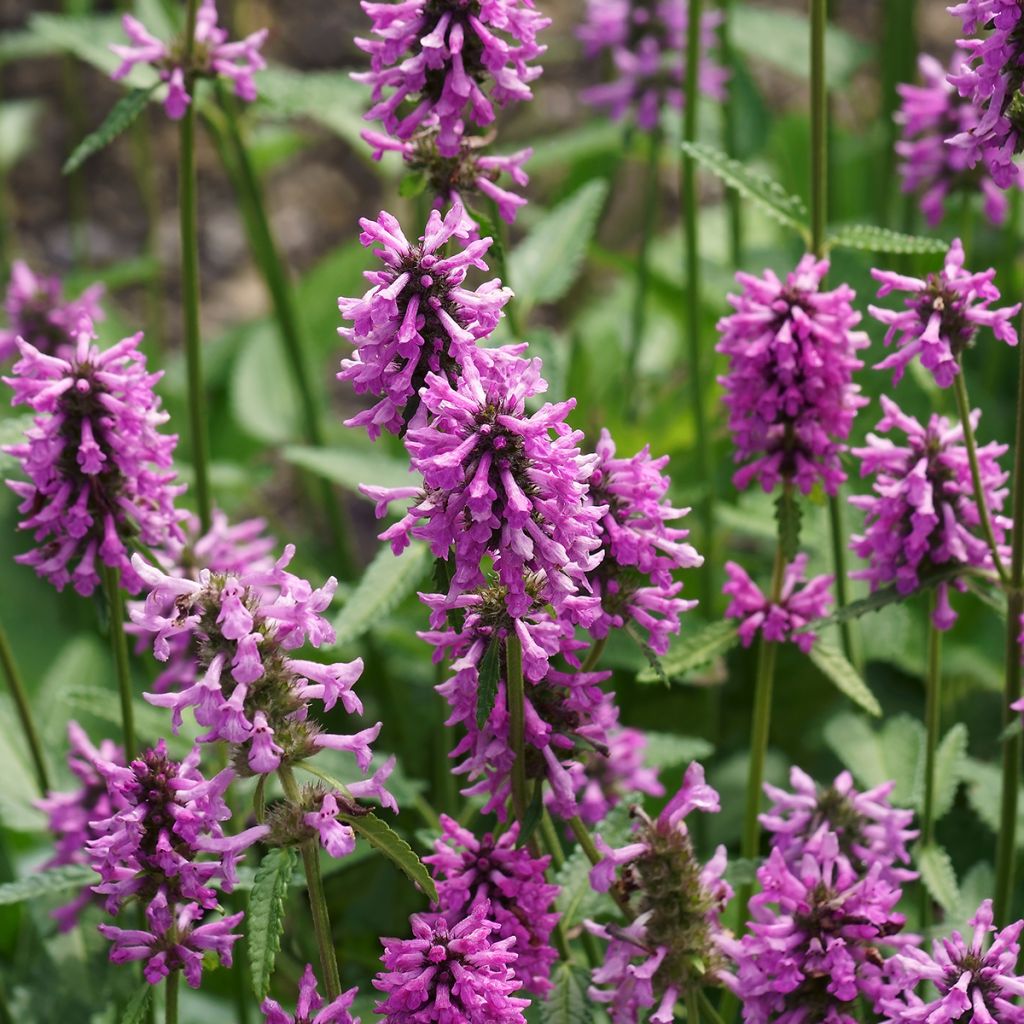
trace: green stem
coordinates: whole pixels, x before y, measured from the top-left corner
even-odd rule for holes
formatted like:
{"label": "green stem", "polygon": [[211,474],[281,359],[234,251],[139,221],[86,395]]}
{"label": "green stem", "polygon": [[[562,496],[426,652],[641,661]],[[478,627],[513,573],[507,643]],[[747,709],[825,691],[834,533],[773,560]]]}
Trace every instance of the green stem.
{"label": "green stem", "polygon": [[[511,285],[507,258],[508,232],[506,224],[499,211],[497,203],[491,199],[491,211],[495,237],[489,255],[493,256],[496,269],[503,285],[507,287]],[[522,338],[522,324],[515,295],[503,308],[513,340],[517,342]]]}
{"label": "green stem", "polygon": [[[845,525],[844,505],[841,489],[836,494],[829,497],[829,519],[837,610],[842,610],[849,602],[849,592],[847,568],[847,539]],[[845,619],[840,622],[839,627],[843,650],[848,660],[860,670],[862,669],[862,659],[859,641],[859,633],[853,620]]]}
{"label": "green stem", "polygon": [[823,254],[827,217],[828,195],[828,100],[825,76],[825,31],[827,23],[827,0],[811,0],[811,73],[810,77],[811,131],[811,237],[813,252],[819,256]]}
{"label": "green stem", "polygon": [[165,979],[165,1024],[178,1024],[178,1002],[180,971],[172,970]]}
{"label": "green stem", "polygon": [[581,666],[580,673],[586,673],[592,671],[598,662],[606,646],[608,637],[606,636],[595,641]]}
{"label": "green stem", "polygon": [[514,633],[506,637],[506,686],[509,716],[509,740],[514,756],[511,784],[513,809],[516,819],[521,823],[525,820],[527,805],[525,763],[525,686],[523,672],[521,641]]}
{"label": "green stem", "polygon": [[[323,448],[327,443],[321,410],[308,366],[306,343],[288,275],[275,240],[267,213],[261,185],[243,139],[234,103],[220,87],[218,93],[228,146],[220,146],[225,165],[238,192],[251,248],[268,290],[284,347],[287,365],[301,405],[304,436],[311,446]],[[357,575],[356,562],[348,540],[351,532],[345,520],[335,491],[328,481],[320,481],[322,500],[333,547],[339,564],[339,576],[353,580]],[[206,119],[216,142],[220,144],[219,131],[211,120]]]}
{"label": "green stem", "polygon": [[685,996],[686,1016],[688,1024],[700,1024],[700,1009],[699,996],[701,989],[692,984],[687,987]]}
{"label": "green stem", "polygon": [[33,763],[40,792],[44,797],[51,787],[40,738],[35,723],[28,695],[16,663],[6,632],[0,622],[0,663],[3,669]]}
{"label": "green stem", "polygon": [[551,857],[552,866],[556,871],[561,869],[565,863],[565,858],[561,843],[549,812],[545,806],[543,810],[540,824],[545,845]]}
{"label": "green stem", "polygon": [[[197,187],[195,161],[195,101],[193,97],[180,124],[179,195],[183,301],[190,426],[196,500],[202,532],[207,532],[211,524],[211,501],[209,483],[209,442],[202,360],[199,313],[200,309],[200,292],[198,250]],[[198,0],[188,0],[182,64],[188,69],[191,64]],[[191,97],[193,91],[194,77],[186,70],[186,89]]]}
{"label": "green stem", "polygon": [[[603,858],[596,846],[588,828],[578,815],[568,820],[568,824],[585,855],[593,866],[597,865]],[[629,903],[618,887],[612,887],[611,894],[620,909],[628,920],[632,920],[635,916]]]}
{"label": "green stem", "polygon": [[[1017,715],[1009,706],[1021,698],[1021,650],[1019,632],[1024,605],[1024,349],[1020,357],[1015,431],[1012,510],[1013,522],[1011,567],[1007,595],[1008,605],[1003,723],[1007,728]],[[1010,730],[1003,743],[1001,813],[997,844],[994,914],[997,923],[1003,924],[1011,921],[1013,881],[1016,858],[1017,807],[1022,745],[1019,731]]]}
{"label": "green stem", "polygon": [[[711,443],[705,404],[703,358],[701,339],[701,286],[699,252],[699,208],[697,192],[697,168],[693,159],[685,154],[680,165],[681,176],[680,183],[684,241],[684,269],[686,286],[686,339],[689,367],[690,395],[694,419],[698,461],[698,478],[706,488],[698,507],[704,551],[710,555],[713,546],[714,508],[715,492]],[[702,0],[689,0],[683,139],[690,142],[697,141],[699,104],[698,83],[701,54],[700,27],[703,8]],[[700,599],[705,614],[711,616],[716,596],[714,576],[711,567],[714,560],[709,557],[700,575],[701,587]]]}
{"label": "green stem", "polygon": [[[727,155],[736,159],[738,138],[737,129],[737,117],[736,62],[734,58],[730,29],[733,16],[733,0],[721,0],[722,21],[719,32],[719,50],[723,66],[730,69],[731,77],[724,109],[724,142]],[[730,256],[732,268],[739,269],[743,264],[743,238],[742,197],[736,189],[726,189],[726,201],[729,223]]]}
{"label": "green stem", "polygon": [[1008,582],[1006,571],[993,530],[990,513],[984,491],[982,487],[975,435],[970,416],[970,406],[964,369],[961,363],[954,379],[954,388],[959,418],[963,429],[965,446],[967,451],[975,500],[977,507],[982,533],[992,555],[993,563],[1001,581],[1005,586]]}
{"label": "green stem", "polygon": [[700,989],[699,1001],[705,1012],[712,1022],[712,1024],[723,1024],[722,1016],[720,1015],[703,989]]}
{"label": "green stem", "polygon": [[[342,991],[330,920],[321,875],[317,840],[313,838],[303,842],[300,847],[306,878],[311,911],[328,1002],[333,1001]],[[300,806],[301,796],[290,767],[282,764],[277,771],[286,799],[295,806]]]}
{"label": "green stem", "polygon": [[131,675],[127,637],[124,628],[124,598],[120,588],[120,572],[104,565],[102,571],[108,611],[108,627],[118,683],[120,700],[124,746],[126,761],[130,763],[137,753],[133,708],[133,684]]}
{"label": "green stem", "polygon": [[923,845],[928,846],[934,842],[934,815],[935,761],[941,726],[941,663],[942,633],[933,623],[937,600],[934,589],[931,594],[928,633],[928,654],[926,688],[925,717],[926,735],[924,793],[921,829]]}
{"label": "green stem", "polygon": [[648,158],[645,175],[640,242],[637,257],[637,270],[631,320],[630,337],[625,361],[623,387],[628,418],[634,421],[639,411],[639,402],[637,394],[637,365],[646,330],[647,299],[650,276],[650,246],[654,232],[655,220],[658,204],[659,169],[663,141],[661,131],[656,127],[648,137]]}

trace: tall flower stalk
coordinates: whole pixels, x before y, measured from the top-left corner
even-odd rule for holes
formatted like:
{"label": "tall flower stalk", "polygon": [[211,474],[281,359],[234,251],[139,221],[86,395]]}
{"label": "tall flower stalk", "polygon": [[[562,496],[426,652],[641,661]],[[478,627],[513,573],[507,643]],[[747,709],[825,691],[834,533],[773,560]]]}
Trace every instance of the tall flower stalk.
{"label": "tall flower stalk", "polygon": [[27,744],[41,795],[45,795],[50,789],[50,781],[39,734],[35,722],[27,692],[19,670],[6,632],[0,622],[0,663],[18,715],[24,737]]}

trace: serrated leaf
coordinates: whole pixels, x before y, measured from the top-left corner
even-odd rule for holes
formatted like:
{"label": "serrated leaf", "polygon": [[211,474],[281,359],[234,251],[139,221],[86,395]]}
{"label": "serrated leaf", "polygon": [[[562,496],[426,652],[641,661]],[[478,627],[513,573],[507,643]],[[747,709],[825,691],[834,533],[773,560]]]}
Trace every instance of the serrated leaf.
{"label": "serrated leaf", "polygon": [[943,738],[936,752],[935,768],[934,817],[936,821],[940,820],[952,807],[957,790],[966,773],[967,759],[968,731],[965,723],[959,722],[952,727]]}
{"label": "serrated leaf", "polygon": [[147,1018],[147,1014],[154,986],[147,981],[135,992],[129,1002],[121,1019],[121,1024],[142,1024]]}
{"label": "serrated leaf", "polygon": [[792,562],[800,550],[800,541],[802,514],[798,499],[792,488],[786,486],[775,503],[775,511],[778,539],[782,555],[787,563]]}
{"label": "serrated leaf", "polygon": [[810,659],[829,680],[843,693],[867,712],[877,717],[881,716],[882,710],[877,700],[857,670],[837,647],[826,641],[818,639],[809,652]]}
{"label": "serrated leaf", "polygon": [[659,656],[650,645],[644,636],[632,621],[626,621],[625,632],[639,648],[648,663],[648,667],[646,671],[652,673],[654,680],[661,683],[668,689],[670,683],[669,678],[666,674]]}
{"label": "serrated leaf", "polygon": [[260,321],[247,332],[246,342],[237,353],[229,379],[229,397],[234,421],[256,440],[275,445],[293,441],[301,435],[301,403],[276,329],[270,321]]}
{"label": "serrated leaf", "polygon": [[339,814],[338,819],[346,822],[375,849],[386,857],[397,867],[433,902],[437,902],[437,893],[434,881],[420,859],[405,840],[384,821],[371,812],[364,815],[351,816]]}
{"label": "serrated leaf", "polygon": [[578,276],[608,190],[607,181],[594,179],[590,181],[542,217],[523,240],[510,252],[508,259],[509,281],[522,314],[537,304],[556,301],[566,294]]}
{"label": "serrated leaf", "polygon": [[642,730],[642,734],[645,744],[643,751],[643,761],[647,766],[661,770],[689,764],[692,760],[700,760],[711,755],[714,750],[714,745],[701,737],[683,736],[662,732]]}
{"label": "serrated leaf", "polygon": [[414,541],[401,556],[395,556],[389,545],[381,548],[350,595],[334,623],[337,636],[336,647],[354,642],[390,613],[401,601],[413,592],[430,568],[431,556],[428,545]]}
{"label": "serrated leaf", "polygon": [[553,971],[552,978],[553,986],[545,1001],[540,1004],[539,1013],[541,1024],[588,1024],[593,1015],[593,1004],[587,994],[589,975],[584,969],[570,963],[562,963]]}
{"label": "serrated leaf", "polygon": [[934,900],[949,915],[956,913],[960,900],[959,889],[954,868],[947,852],[939,845],[919,846],[915,851],[914,858],[915,865],[928,892]]}
{"label": "serrated leaf", "polygon": [[911,235],[872,225],[848,225],[830,232],[826,240],[826,248],[845,248],[879,253],[900,254],[927,254],[946,253],[950,244],[942,239]]}
{"label": "serrated leaf", "polygon": [[[998,835],[1001,828],[1001,800],[1002,774],[1000,766],[969,758],[965,770],[966,794],[971,807],[986,826]],[[1015,830],[1015,839],[1018,850],[1024,847],[1024,787],[1019,786]]]}
{"label": "serrated leaf", "polygon": [[501,641],[496,632],[491,637],[479,666],[479,678],[477,695],[476,716],[477,727],[481,729],[485,727],[493,709],[497,695],[500,673],[500,663]]}
{"label": "serrated leaf", "polygon": [[67,865],[40,871],[28,877],[0,885],[0,906],[16,904],[48,895],[76,891],[86,886],[98,883],[97,875],[91,868],[81,865]]}
{"label": "serrated leaf", "polygon": [[76,147],[63,166],[62,173],[66,175],[72,173],[94,154],[109,145],[133,123],[145,108],[153,89],[132,89],[120,98],[97,129],[85,137]]}
{"label": "serrated leaf", "polygon": [[685,141],[682,145],[683,151],[724,182],[758,205],[777,222],[798,232],[805,240],[809,240],[810,234],[807,223],[808,213],[803,200],[787,192],[784,187],[769,176],[731,158],[719,149],[704,143]]}
{"label": "serrated leaf", "polygon": [[[725,654],[739,643],[736,624],[729,621],[720,621],[705,626],[695,633],[674,640],[667,653],[660,659],[661,667],[666,677],[671,680],[681,679],[688,673],[709,663]],[[637,682],[646,683],[659,681],[658,675],[650,668],[646,668],[637,677]]]}
{"label": "serrated leaf", "polygon": [[319,448],[303,446],[288,446],[282,452],[282,457],[288,462],[359,494],[360,484],[387,487],[414,486],[417,482],[417,477],[410,473],[408,462],[389,458],[378,452],[332,448]]}
{"label": "serrated leaf", "polygon": [[251,980],[258,1002],[267,996],[284,925],[285,901],[294,870],[296,855],[292,847],[272,849],[265,854],[256,871],[254,883],[249,897],[246,930]]}

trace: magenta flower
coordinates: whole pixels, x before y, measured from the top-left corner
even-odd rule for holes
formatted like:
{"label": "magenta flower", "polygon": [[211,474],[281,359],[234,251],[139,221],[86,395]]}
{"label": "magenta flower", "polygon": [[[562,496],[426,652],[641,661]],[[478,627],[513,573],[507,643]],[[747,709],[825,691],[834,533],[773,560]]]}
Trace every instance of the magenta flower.
{"label": "magenta flower", "polygon": [[907,844],[917,838],[918,832],[910,827],[914,812],[891,807],[888,798],[896,782],[888,782],[864,792],[855,790],[850,772],[843,771],[830,786],[820,789],[810,776],[794,765],[789,772],[792,793],[766,783],[763,788],[773,804],[768,812],[758,817],[762,827],[771,834],[772,847],[780,851],[791,868],[798,866],[805,853],[820,854],[823,835],[834,835],[839,843],[839,856],[846,858],[857,873],[863,873],[877,863],[881,865],[881,879],[896,886],[917,878],[917,873],[904,866],[911,862]]}
{"label": "magenta flower", "polygon": [[101,321],[105,315],[99,301],[105,290],[103,284],[93,284],[76,299],[63,299],[60,278],[37,276],[22,260],[15,260],[12,265],[4,306],[10,326],[0,330],[0,362],[4,362],[17,351],[17,338],[21,338],[45,354],[67,357],[71,354],[82,319]]}
{"label": "magenta flower", "polygon": [[949,75],[949,80],[963,97],[967,98],[978,113],[971,124],[949,139],[950,144],[965,149],[969,167],[983,162],[998,186],[1005,189],[1014,185],[1018,173],[1013,157],[1022,147],[1021,83],[1019,72],[1022,59],[1021,33],[1018,26],[1023,12],[1017,0],[966,0],[947,9],[961,19],[963,32],[969,37],[956,42],[968,55],[957,72]]}
{"label": "magenta flower", "polygon": [[[997,932],[993,926],[992,900],[984,900],[970,923],[975,930],[969,945],[957,930],[949,938],[935,939],[931,956],[922,948],[912,945],[903,946],[889,961],[889,967],[899,982],[897,990],[883,1006],[886,1024],[917,1024],[926,1020],[932,1024],[950,1024],[963,1020],[976,1024],[1020,1021],[1024,1013],[1017,1002],[1024,993],[1024,981],[1017,968],[1020,951],[1018,939],[1024,922],[1018,921]],[[987,934],[996,932],[989,949],[985,949]],[[918,985],[925,985],[924,999],[914,991]]]}
{"label": "magenta flower", "polygon": [[387,132],[407,141],[424,129],[437,129],[437,148],[443,157],[456,157],[467,125],[487,126],[495,120],[495,106],[532,99],[529,84],[541,74],[541,67],[530,64],[547,49],[537,43],[537,36],[551,21],[535,10],[533,0],[455,0],[439,5],[428,0],[401,0],[398,4],[362,1],[361,5],[372,21],[372,39],[356,39],[356,44],[371,56],[371,71],[352,76],[372,86],[373,105],[365,118],[382,121]]}
{"label": "magenta flower", "polygon": [[622,628],[627,620],[634,621],[647,631],[651,648],[658,654],[666,653],[670,635],[680,632],[680,615],[698,603],[681,599],[682,583],[673,579],[673,570],[700,567],[704,562],[693,546],[684,542],[690,531],[667,525],[685,516],[689,510],[673,508],[665,497],[671,480],[660,471],[667,465],[668,457],[651,458],[649,445],[630,459],[616,458],[616,447],[608,431],[603,429],[597,448],[598,462],[589,480],[589,501],[606,509],[598,525],[604,557],[589,578],[593,592],[601,598],[601,614],[590,629],[595,638],[606,637],[612,628]]}
{"label": "magenta flower", "polygon": [[[632,0],[588,0],[586,20],[578,32],[587,57],[592,59],[606,52],[610,54],[615,76],[612,81],[584,90],[580,95],[584,101],[607,111],[611,118],[617,120],[631,113],[641,129],[649,132],[658,126],[661,112],[668,107],[683,109],[688,13],[686,5],[676,0],[656,0],[650,3],[637,3]],[[716,45],[716,31],[722,20],[721,11],[707,11],[701,18],[700,63],[698,71],[698,88],[701,93],[716,100],[724,100],[728,72],[713,59],[712,53]]]}
{"label": "magenta flower", "polygon": [[831,291],[819,290],[830,265],[807,254],[783,282],[769,269],[761,279],[742,272],[735,275],[743,291],[727,298],[736,311],[717,323],[722,338],[715,350],[729,357],[729,372],[721,378],[735,450],[734,461],[745,464],[734,475],[734,485],[743,490],[756,478],[768,492],[781,480],[794,482],[806,494],[818,483],[833,495],[846,476],[838,460],[857,410],[867,403],[851,376],[863,365],[854,353],[869,344],[867,335],[854,329],[861,319],[851,306],[855,293],[845,284]]}
{"label": "magenta flower", "polygon": [[[861,476],[875,475],[872,494],[851,496],[850,504],[865,511],[865,532],[851,537],[851,549],[868,562],[868,567],[851,574],[853,578],[866,579],[873,590],[892,584],[903,595],[919,590],[929,573],[954,567],[992,569],[990,550],[980,534],[979,511],[974,499],[970,469],[961,424],[951,425],[945,418],[933,414],[926,427],[903,411],[890,399],[882,395],[883,416],[876,429],[885,434],[897,429],[907,436],[904,444],[869,433],[866,446],[852,453],[861,461]],[[1002,548],[1011,521],[999,514],[1007,496],[1007,475],[997,463],[1007,446],[991,443],[978,448],[980,477],[997,544]],[[948,582],[942,582],[938,589],[939,601],[934,620],[937,629],[949,629],[957,617],[949,605]],[[972,426],[976,430],[981,411],[972,412]],[[962,590],[962,581],[953,581]]]}
{"label": "magenta flower", "polygon": [[188,67],[183,66],[185,43],[182,38],[168,44],[156,38],[132,15],[123,15],[122,25],[131,45],[112,44],[110,48],[122,61],[112,75],[115,80],[123,79],[138,64],[152,65],[168,88],[164,104],[165,113],[173,120],[182,119],[191,102],[187,76],[210,77],[224,77],[233,82],[236,95],[247,103],[256,100],[257,93],[253,75],[267,65],[260,52],[269,31],[264,28],[239,41],[229,42],[227,30],[219,26],[215,0],[201,0],[197,14],[191,60]]}
{"label": "magenta flower", "polygon": [[497,936],[504,939],[514,935],[517,959],[512,965],[520,986],[538,996],[545,996],[551,989],[549,974],[557,955],[549,939],[559,917],[552,907],[560,887],[546,882],[545,873],[550,861],[549,857],[534,858],[526,846],[518,846],[519,824],[515,823],[498,837],[489,833],[479,838],[446,815],[441,816],[442,834],[434,842],[434,854],[424,857],[438,882],[438,908],[451,924],[460,921],[471,907],[481,904],[489,907],[485,914],[497,925]]}
{"label": "magenta flower", "polygon": [[919,356],[923,366],[930,371],[939,387],[950,387],[957,373],[963,351],[973,345],[979,328],[990,327],[996,338],[1012,346],[1018,343],[1017,334],[1011,322],[1021,308],[1020,304],[1000,309],[988,308],[1002,296],[994,283],[995,269],[974,273],[963,270],[964,252],[959,239],[954,239],[942,271],[923,280],[888,271],[872,270],[872,276],[882,284],[877,297],[884,297],[894,291],[910,292],[901,312],[869,305],[870,314],[887,327],[885,345],[895,342],[898,349],[877,365],[875,369],[894,369],[893,384],[898,384],[906,367],[915,356]]}
{"label": "magenta flower", "polygon": [[[466,360],[456,385],[443,374],[429,373],[421,396],[428,422],[409,431],[405,439],[413,467],[423,476],[423,490],[365,491],[379,499],[378,515],[390,500],[417,495],[405,518],[381,535],[399,553],[413,536],[428,541],[436,557],[453,561],[449,595],[450,602],[486,584],[481,562],[489,556],[506,596],[508,613],[515,619],[527,615],[536,600],[552,604],[559,614],[580,622],[597,614],[597,600],[578,601],[578,591],[587,591],[587,577],[600,558],[596,525],[605,509],[587,503],[587,484],[598,457],[581,455],[582,432],[571,429],[565,421],[575,402],[548,403],[531,413],[526,400],[546,390],[539,359],[520,359],[521,346],[478,351],[479,359]],[[536,594],[527,593],[527,580],[536,588]]]}
{"label": "magenta flower", "polygon": [[[896,86],[901,98],[901,107],[895,118],[902,128],[902,139],[895,144],[896,153],[902,158],[899,168],[904,193],[920,193],[920,208],[933,228],[944,219],[946,200],[955,193],[973,194],[979,188],[984,196],[984,213],[993,224],[1002,225],[1008,207],[1007,198],[985,168],[971,168],[969,152],[961,146],[949,145],[950,136],[970,132],[981,118],[970,100],[961,98],[950,82],[945,67],[931,55],[921,54],[917,60],[921,85],[900,84]],[[959,50],[953,53],[949,74],[955,75],[965,62],[967,54]]]}
{"label": "magenta flower", "polygon": [[531,1000],[512,995],[521,987],[514,970],[517,955],[514,950],[515,938],[493,939],[498,925],[487,917],[487,904],[476,904],[460,922],[451,925],[442,915],[415,914],[410,918],[413,939],[383,938],[385,970],[378,973],[372,984],[386,995],[375,1010],[390,1024],[524,1024],[523,1010]]}
{"label": "magenta flower", "polygon": [[697,861],[685,819],[690,812],[717,813],[720,809],[718,793],[705,782],[702,766],[694,761],[687,769],[680,788],[653,822],[637,807],[637,824],[631,843],[613,850],[598,836],[595,843],[605,858],[591,870],[591,886],[604,893],[617,884],[623,897],[633,896],[638,916],[625,928],[585,922],[589,931],[608,942],[604,964],[593,971],[590,998],[607,1005],[613,1024],[632,1024],[646,1018],[654,1024],[671,1024],[675,1002],[691,988],[712,982],[721,965],[716,945],[721,932],[720,916],[733,893],[723,876],[726,865],[725,846],[719,846],[713,858],[703,866]]}
{"label": "magenta flower", "polygon": [[725,564],[728,580],[722,591],[732,599],[726,610],[726,617],[739,620],[739,636],[744,646],[750,646],[759,631],[766,641],[774,643],[794,642],[805,654],[812,648],[817,638],[815,633],[806,627],[827,614],[832,602],[830,590],[834,577],[821,574],[805,582],[808,556],[801,552],[785,568],[778,601],[771,601],[753,581],[742,567],[732,561]]}
{"label": "magenta flower", "polygon": [[267,998],[262,1003],[260,1008],[265,1020],[265,1024],[360,1024],[360,1018],[351,1016],[351,1007],[359,990],[356,987],[343,992],[326,1007],[317,989],[317,982],[311,965],[307,964],[300,982],[297,1006],[294,1016],[286,1012],[275,1000]]}
{"label": "magenta flower", "polygon": [[153,388],[161,373],[147,373],[138,333],[103,351],[94,345],[90,322],[81,322],[73,351],[66,359],[45,354],[21,339],[18,343],[21,357],[13,366],[13,376],[2,378],[14,390],[12,405],[28,405],[37,415],[23,442],[2,449],[20,461],[28,481],[10,480],[7,485],[22,499],[20,529],[33,531],[38,548],[15,558],[61,590],[70,581],[81,595],[89,596],[100,583],[97,560],[121,573],[121,586],[135,594],[143,583],[130,563],[130,550],[135,537],[151,548],[160,548],[181,539],[179,523],[186,513],[175,510],[174,502],[185,488],[174,483],[173,454],[177,438],[157,430],[168,419]]}
{"label": "magenta flower", "polygon": [[757,871],[762,890],[750,900],[750,930],[739,940],[720,934],[717,945],[735,966],[735,972],[723,971],[720,978],[740,999],[744,1020],[753,1024],[810,1019],[849,1024],[858,1022],[857,1001],[862,998],[877,1012],[886,987],[877,947],[883,943],[909,949],[914,936],[898,936],[905,919],[894,909],[901,896],[899,888],[881,878],[882,866],[876,863],[862,876],[840,854],[836,835],[826,832],[818,853],[805,855],[791,867],[777,848]]}
{"label": "magenta flower", "polygon": [[489,238],[472,241],[446,257],[443,250],[456,238],[460,243],[466,238],[462,205],[454,205],[443,220],[437,209],[432,212],[419,245],[410,244],[396,219],[383,211],[376,221],[361,219],[363,245],[381,244],[376,253],[386,268],[363,275],[374,286],[361,298],[338,298],[342,317],[354,325],[338,332],[355,346],[354,358],[343,360],[338,379],[351,381],[357,394],[368,393],[380,399],[373,407],[346,421],[346,426],[365,427],[373,440],[383,429],[398,435],[425,422],[425,410],[416,399],[429,373],[456,378],[466,360],[471,359],[477,341],[491,335],[511,294],[496,278],[471,290],[462,286],[470,269],[488,270],[483,258],[493,241]]}
{"label": "magenta flower", "polygon": [[373,149],[373,159],[380,160],[384,152],[400,153],[410,174],[423,177],[427,194],[434,197],[433,209],[460,206],[463,212],[460,229],[473,239],[480,237],[473,213],[468,208],[472,199],[481,198],[494,201],[501,217],[508,223],[514,223],[518,210],[527,203],[526,199],[498,181],[505,175],[520,189],[528,184],[529,178],[523,166],[533,153],[531,147],[506,155],[487,155],[484,150],[487,140],[472,136],[462,137],[457,155],[444,157],[438,150],[436,131],[421,131],[406,142],[379,132],[367,130],[360,135]]}

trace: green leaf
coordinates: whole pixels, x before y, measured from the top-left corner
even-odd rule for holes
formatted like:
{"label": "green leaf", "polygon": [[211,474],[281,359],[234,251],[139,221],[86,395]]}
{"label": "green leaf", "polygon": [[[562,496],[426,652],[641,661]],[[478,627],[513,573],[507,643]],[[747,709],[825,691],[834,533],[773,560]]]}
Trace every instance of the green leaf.
{"label": "green leaf", "polygon": [[713,744],[702,738],[647,730],[643,730],[643,736],[646,742],[643,754],[644,765],[662,770],[689,764],[692,760],[701,760],[711,755],[714,750]]}
{"label": "green leaf", "polygon": [[590,181],[542,217],[523,240],[513,249],[508,258],[509,283],[520,306],[520,316],[535,305],[556,301],[566,294],[580,273],[587,248],[594,231],[608,191],[608,183],[602,179]]}
{"label": "green leaf", "polygon": [[59,51],[53,42],[30,29],[26,30],[14,30],[0,33],[0,63],[6,63],[11,61],[51,56]]}
{"label": "green leaf", "polygon": [[589,979],[588,971],[574,964],[562,962],[555,970],[552,978],[553,986],[545,1001],[540,1004],[539,1013],[540,1024],[588,1024],[593,1015],[593,1003],[587,994]]}
{"label": "green leaf", "polygon": [[121,1024],[142,1024],[147,1018],[147,1012],[154,987],[147,980],[136,991],[129,1002],[121,1019]]}
{"label": "green leaf", "polygon": [[955,872],[948,854],[940,845],[919,846],[915,851],[914,861],[928,892],[934,900],[949,915],[956,914],[960,901],[959,889]]}
{"label": "green leaf", "polygon": [[945,253],[949,247],[949,243],[942,239],[910,235],[871,225],[849,225],[837,229],[829,234],[826,240],[826,248],[844,248],[891,254],[924,254]]}
{"label": "green leaf", "polygon": [[767,214],[781,224],[798,232],[805,240],[809,240],[810,234],[807,224],[808,212],[802,199],[787,192],[784,187],[769,176],[731,158],[719,149],[704,143],[684,142],[682,146],[684,152],[722,180],[728,186],[735,189],[762,208]]}
{"label": "green leaf", "polygon": [[399,195],[404,198],[413,198],[424,193],[428,184],[427,174],[423,171],[416,171],[414,172],[406,173],[402,178],[399,185]]}
{"label": "green leaf", "polygon": [[[126,42],[119,15],[90,15],[72,16],[38,13],[29,18],[29,28],[37,37],[53,47],[72,54],[109,76],[122,62],[110,49],[110,44]],[[130,88],[150,88],[159,84],[157,72],[148,65],[137,65],[121,81]]]}
{"label": "green leaf", "polygon": [[229,396],[234,419],[253,439],[274,445],[295,440],[301,433],[301,404],[275,327],[270,321],[262,321],[252,326],[247,340],[238,353],[229,380]]}
{"label": "green leaf", "polygon": [[496,632],[491,638],[479,666],[479,676],[476,711],[477,728],[484,729],[494,707],[497,694],[500,674],[500,663],[501,641]]}
{"label": "green leaf", "polygon": [[[968,758],[965,771],[966,795],[969,803],[982,822],[998,836],[1001,828],[1001,803],[1002,773],[999,765]],[[1015,830],[1016,845],[1019,850],[1024,848],[1024,786],[1019,786]]]}
{"label": "green leaf", "polygon": [[[674,640],[667,653],[661,659],[661,666],[664,673],[670,680],[676,680],[724,655],[739,643],[736,624],[730,621],[720,621],[705,626],[696,633]],[[638,682],[647,683],[659,681],[659,675],[648,666],[637,677]]]}
{"label": "green leaf", "polygon": [[0,885],[0,906],[16,904],[48,895],[76,891],[98,882],[96,874],[91,868],[80,865],[66,865],[41,871],[22,879]]}
{"label": "green leaf", "polygon": [[391,488],[417,485],[418,478],[411,474],[407,462],[389,458],[381,453],[377,452],[336,448],[319,448],[293,445],[285,448],[281,454],[286,461],[357,493],[361,484]]}
{"label": "green leaf", "polygon": [[35,99],[10,100],[0,104],[0,170],[8,171],[40,140],[39,119],[45,108],[42,101]]}
{"label": "green leaf", "polygon": [[436,886],[427,869],[408,843],[383,820],[372,813],[354,816],[339,814],[338,819],[346,822],[375,849],[386,857],[397,867],[433,902],[437,901]]}
{"label": "green leaf", "polygon": [[934,817],[936,821],[940,820],[952,807],[958,787],[966,776],[967,762],[968,730],[964,723],[958,722],[946,733],[936,751],[935,770]]}
{"label": "green leaf", "polygon": [[[0,419],[0,447],[22,443],[24,439],[25,432],[32,427],[34,420],[34,414],[23,414],[7,418]],[[0,481],[8,479],[23,477],[20,461],[14,456],[0,451]]]}
{"label": "green leaf", "polygon": [[294,869],[296,855],[293,848],[274,848],[265,854],[256,871],[254,884],[249,898],[246,930],[251,978],[255,995],[259,1002],[267,996],[284,925],[285,901]]}
{"label": "green leaf", "polygon": [[94,154],[109,145],[135,121],[146,106],[153,88],[131,90],[120,98],[97,129],[85,137],[78,145],[63,166],[62,173],[66,175],[72,173]]}
{"label": "green leaf", "polygon": [[783,557],[787,563],[792,561],[799,552],[802,514],[798,498],[793,492],[792,488],[785,487],[775,503],[775,513],[777,525],[778,540]]}
{"label": "green leaf", "polygon": [[830,720],[825,726],[824,733],[827,744],[863,788],[871,788],[889,781],[897,782],[891,796],[892,805],[919,809],[921,801],[922,776],[920,766],[922,762],[925,731],[921,722],[905,714],[890,719],[877,731],[862,716],[845,711]]}
{"label": "green leaf", "polygon": [[872,715],[880,717],[882,710],[877,700],[857,670],[839,649],[830,643],[819,639],[810,650],[809,658],[829,680],[842,692],[862,708]]}
{"label": "green leaf", "polygon": [[414,591],[429,570],[431,563],[431,555],[428,546],[421,542],[413,542],[401,556],[394,555],[389,545],[381,548],[350,595],[334,623],[337,636],[336,647],[351,643],[363,635],[382,620],[403,600]]}

